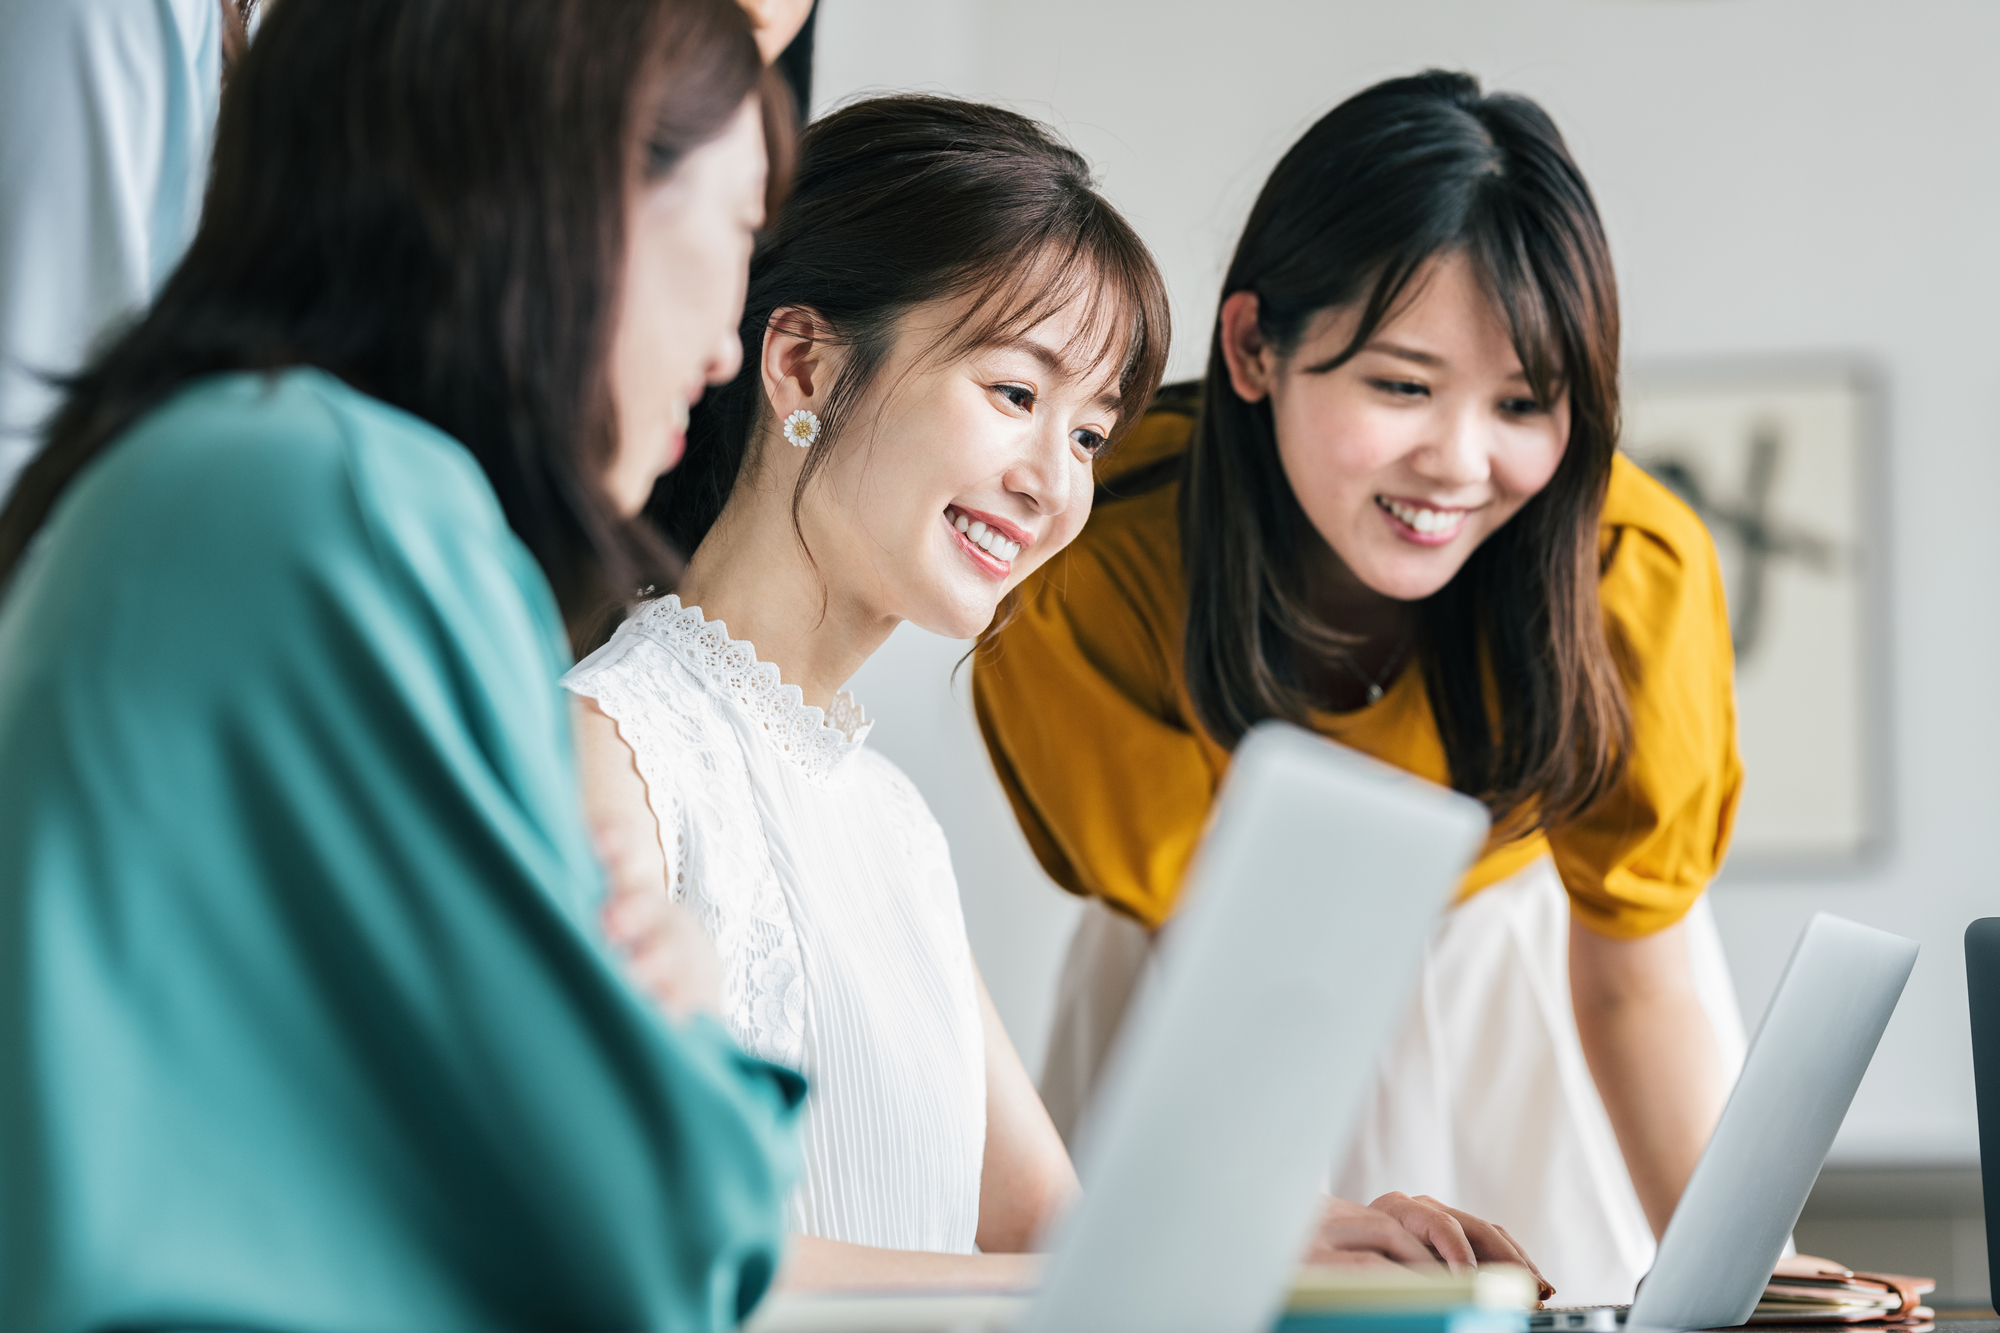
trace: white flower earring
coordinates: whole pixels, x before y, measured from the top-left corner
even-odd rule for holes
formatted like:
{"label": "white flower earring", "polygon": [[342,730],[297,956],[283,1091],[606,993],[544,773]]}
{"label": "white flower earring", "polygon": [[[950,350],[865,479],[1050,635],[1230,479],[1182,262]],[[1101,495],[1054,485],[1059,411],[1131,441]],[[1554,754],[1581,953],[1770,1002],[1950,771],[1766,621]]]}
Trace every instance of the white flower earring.
{"label": "white flower earring", "polygon": [[788,415],[783,424],[783,434],[791,445],[803,448],[811,446],[819,436],[821,425],[819,417],[809,409],[799,409]]}

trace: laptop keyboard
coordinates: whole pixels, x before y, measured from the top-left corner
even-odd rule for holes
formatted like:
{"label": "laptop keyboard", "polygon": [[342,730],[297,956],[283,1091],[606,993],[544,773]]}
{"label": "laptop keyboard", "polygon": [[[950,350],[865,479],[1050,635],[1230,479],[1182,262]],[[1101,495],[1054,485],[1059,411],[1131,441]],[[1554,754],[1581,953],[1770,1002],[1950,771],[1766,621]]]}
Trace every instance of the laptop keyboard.
{"label": "laptop keyboard", "polygon": [[1617,1333],[1631,1307],[1627,1305],[1602,1305],[1547,1308],[1531,1312],[1529,1318],[1530,1333]]}

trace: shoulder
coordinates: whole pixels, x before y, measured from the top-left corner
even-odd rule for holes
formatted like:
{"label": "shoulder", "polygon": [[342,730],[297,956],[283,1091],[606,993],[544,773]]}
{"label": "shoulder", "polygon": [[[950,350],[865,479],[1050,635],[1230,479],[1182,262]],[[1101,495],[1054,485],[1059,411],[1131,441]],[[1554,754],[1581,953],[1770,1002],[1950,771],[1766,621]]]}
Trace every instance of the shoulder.
{"label": "shoulder", "polygon": [[553,596],[531,555],[513,535],[481,470],[463,447],[439,430],[315,370],[296,369],[277,374],[227,374],[197,380],[140,420],[84,471],[57,504],[21,574],[41,568],[56,585],[113,588],[137,627],[196,613],[211,621],[239,617],[231,642],[274,641],[291,614],[327,633],[396,638],[413,650],[456,658],[483,653],[503,675],[558,674],[568,654]]}
{"label": "shoulder", "polygon": [[297,368],[273,374],[233,373],[197,379],[137,422],[79,482],[88,487],[108,478],[177,490],[197,488],[213,499],[205,508],[279,505],[287,523],[297,518],[295,507],[332,521],[341,513],[327,503],[331,492],[341,492],[386,519],[423,518],[436,522],[473,520],[475,528],[488,529],[501,518],[489,485],[466,449],[435,427],[358,391],[320,370]]}
{"label": "shoulder", "polygon": [[1602,564],[1598,596],[1609,628],[1628,657],[1627,670],[1638,670],[1643,663],[1691,655],[1709,661],[1718,671],[1730,669],[1728,613],[1719,560],[1712,538],[1699,517],[1665,486],[1623,455],[1615,457],[1600,528]]}
{"label": "shoulder", "polygon": [[1621,454],[1614,461],[1600,524],[1600,548],[1603,562],[1601,596],[1608,614],[1650,614],[1662,600],[1675,602],[1692,593],[1705,596],[1712,590],[1719,592],[1720,566],[1712,537],[1700,518],[1665,485]]}
{"label": "shoulder", "polygon": [[117,541],[216,565],[253,557],[290,570],[353,573],[362,564],[399,568],[438,592],[472,592],[497,575],[515,583],[537,583],[483,473],[464,446],[426,422],[371,398],[319,370],[295,369],[276,374],[227,374],[196,381],[139,422],[81,477],[65,503],[114,522]]}
{"label": "shoulder", "polygon": [[850,780],[860,785],[875,819],[882,821],[882,833],[895,839],[917,873],[914,882],[917,889],[935,891],[940,903],[957,904],[957,889],[947,837],[917,785],[894,761],[873,745],[864,745],[846,760],[853,772]]}
{"label": "shoulder", "polygon": [[671,596],[644,603],[621,623],[609,640],[571,667],[561,678],[561,685],[571,693],[594,700],[636,746],[641,737],[672,750],[685,751],[710,747],[733,738],[706,679],[688,661],[679,623],[690,618],[696,631],[702,626],[697,608],[682,608]]}
{"label": "shoulder", "polygon": [[1663,484],[1623,454],[1615,454],[1600,526],[1607,532],[1620,531],[1637,536],[1679,562],[1706,565],[1715,564],[1713,543],[1705,525],[1689,506]]}

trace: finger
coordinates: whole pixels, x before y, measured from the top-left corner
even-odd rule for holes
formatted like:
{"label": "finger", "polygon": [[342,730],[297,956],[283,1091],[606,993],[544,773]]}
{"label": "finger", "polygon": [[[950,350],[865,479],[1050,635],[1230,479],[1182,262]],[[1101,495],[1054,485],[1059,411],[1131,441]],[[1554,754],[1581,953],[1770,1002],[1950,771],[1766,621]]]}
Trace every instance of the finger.
{"label": "finger", "polygon": [[664,895],[644,892],[615,894],[604,906],[606,932],[623,945],[631,947],[654,939],[670,931],[670,920]]}
{"label": "finger", "polygon": [[1417,1196],[1420,1202],[1436,1207],[1457,1221],[1480,1263],[1508,1263],[1525,1267],[1537,1281],[1538,1299],[1544,1301],[1554,1294],[1555,1288],[1540,1271],[1522,1246],[1501,1226],[1445,1204],[1430,1196]]}
{"label": "finger", "polygon": [[1427,1268],[1435,1263],[1435,1257],[1427,1246],[1388,1212],[1372,1208],[1366,1212],[1350,1216],[1328,1217],[1322,1223],[1320,1235],[1327,1246],[1334,1251],[1368,1251],[1378,1253],[1400,1264]]}
{"label": "finger", "polygon": [[1417,1196],[1417,1201],[1448,1215],[1458,1223],[1479,1262],[1512,1263],[1536,1271],[1524,1252],[1503,1229],[1472,1214],[1445,1204],[1431,1196]]}
{"label": "finger", "polygon": [[635,849],[635,841],[629,829],[618,823],[592,824],[589,830],[594,852],[610,878],[612,867],[622,865],[631,860]]}
{"label": "finger", "polygon": [[1539,1292],[1538,1299],[1544,1302],[1555,1294],[1556,1289],[1535,1264],[1523,1246],[1503,1227],[1497,1224],[1492,1224],[1494,1228],[1511,1246],[1522,1264],[1527,1267],[1538,1283]]}
{"label": "finger", "polygon": [[1417,1201],[1432,1208],[1454,1220],[1477,1262],[1513,1263],[1534,1270],[1525,1254],[1500,1227],[1473,1214],[1446,1204],[1431,1196],[1416,1196]]}
{"label": "finger", "polygon": [[1393,1192],[1377,1200],[1370,1206],[1388,1213],[1420,1240],[1455,1274],[1476,1269],[1477,1258],[1465,1232],[1451,1212],[1427,1196],[1420,1199]]}

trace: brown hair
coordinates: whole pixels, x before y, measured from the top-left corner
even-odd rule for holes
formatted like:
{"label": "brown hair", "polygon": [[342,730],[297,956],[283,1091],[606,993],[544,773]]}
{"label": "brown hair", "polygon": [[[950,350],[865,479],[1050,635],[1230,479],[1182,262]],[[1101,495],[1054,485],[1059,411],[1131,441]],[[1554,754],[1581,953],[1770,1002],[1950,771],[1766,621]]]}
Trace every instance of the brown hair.
{"label": "brown hair", "polygon": [[[1599,517],[1618,435],[1618,307],[1610,255],[1593,199],[1554,124],[1534,102],[1516,95],[1485,95],[1471,76],[1434,71],[1375,85],[1328,112],[1284,157],[1260,193],[1228,271],[1222,294],[1255,293],[1260,333],[1283,356],[1295,348],[1315,315],[1331,308],[1359,309],[1359,325],[1337,364],[1355,355],[1402,304],[1433,258],[1453,252],[1468,256],[1507,322],[1535,398],[1545,407],[1567,392],[1572,413],[1568,444],[1552,481],[1478,548],[1449,583],[1420,606],[1417,653],[1456,789],[1479,797],[1516,832],[1574,817],[1618,781],[1629,739],[1629,711],[1597,603]],[[1180,501],[1189,603],[1185,650],[1187,684],[1204,726],[1229,746],[1262,717],[1306,721],[1313,702],[1298,684],[1298,659],[1347,652],[1354,637],[1320,619],[1303,596],[1301,552],[1319,540],[1281,470],[1270,402],[1246,402],[1231,388],[1218,329]]]}
{"label": "brown hair", "polygon": [[228,80],[200,230],[147,316],[72,381],[45,451],[27,470],[0,520],[0,585],[70,480],[126,429],[188,380],[215,372],[316,366],[458,438],[482,466],[512,527],[546,572],[574,636],[642,582],[670,578],[678,565],[654,533],[617,515],[602,483],[616,444],[607,363],[623,261],[626,202],[636,183],[668,174],[684,155],[721,132],[746,99],[763,87],[774,160],[773,190],[781,190],[792,120],[780,85],[763,71],[747,17],[733,0],[286,0],[273,6]]}
{"label": "brown hair", "polygon": [[902,315],[926,301],[971,296],[971,310],[939,353],[952,356],[1030,328],[1070,301],[1087,302],[1077,339],[1088,342],[1086,364],[1116,364],[1121,401],[1114,440],[1139,419],[1163,372],[1170,333],[1164,283],[1149,252],[1118,212],[1096,191],[1087,162],[1031,119],[995,107],[934,96],[907,95],[864,100],[820,119],[803,136],[796,183],[784,215],[764,237],[753,260],[742,334],[745,364],[735,381],[704,398],[689,423],[687,460],[657,485],[649,511],[671,537],[692,551],[720,515],[767,414],[760,362],[766,329],[777,310],[796,306],[814,311],[848,352],[828,392],[819,441],[805,459],[792,499],[795,532],[804,495],[886,360]]}

